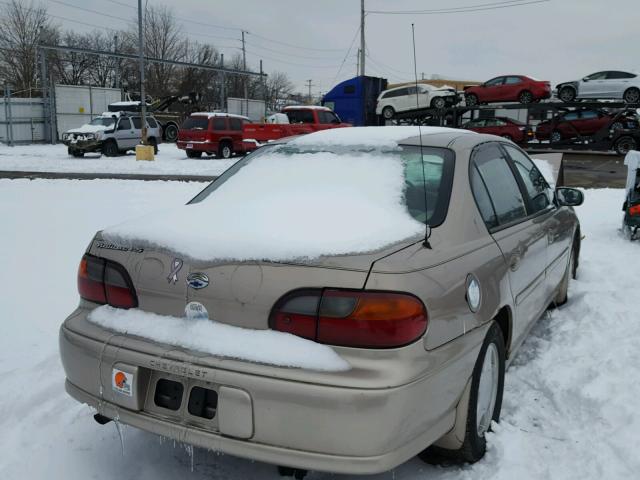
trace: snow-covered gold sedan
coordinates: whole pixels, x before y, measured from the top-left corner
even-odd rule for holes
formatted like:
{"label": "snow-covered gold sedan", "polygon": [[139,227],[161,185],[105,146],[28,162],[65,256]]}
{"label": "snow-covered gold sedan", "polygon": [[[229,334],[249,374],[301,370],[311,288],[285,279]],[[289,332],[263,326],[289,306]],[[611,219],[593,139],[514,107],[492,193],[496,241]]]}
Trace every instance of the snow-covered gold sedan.
{"label": "snow-covered gold sedan", "polygon": [[81,261],[78,276],[80,304],[60,328],[60,347],[69,395],[96,408],[99,423],[112,419],[190,444],[291,468],[350,473],[385,472],[423,451],[473,463],[485,453],[485,434],[500,416],[505,366],[536,320],[550,304],[566,302],[569,279],[575,274],[580,247],[579,224],[571,206],[582,203],[582,193],[569,188],[552,189],[526,153],[505,139],[461,130],[408,127],[345,128],[315,133],[263,148],[239,161],[187,204],[98,231]]}

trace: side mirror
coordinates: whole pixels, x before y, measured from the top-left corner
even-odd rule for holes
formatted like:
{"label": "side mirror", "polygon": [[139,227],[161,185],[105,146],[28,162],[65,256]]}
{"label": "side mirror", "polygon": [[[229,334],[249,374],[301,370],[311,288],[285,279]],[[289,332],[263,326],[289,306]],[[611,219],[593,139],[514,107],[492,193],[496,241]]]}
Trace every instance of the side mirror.
{"label": "side mirror", "polygon": [[589,81],[589,78],[588,77],[584,77],[582,80],[582,81],[587,82]]}
{"label": "side mirror", "polygon": [[556,203],[560,206],[578,206],[583,204],[584,198],[583,193],[579,190],[573,188],[563,187],[557,187],[555,193]]}

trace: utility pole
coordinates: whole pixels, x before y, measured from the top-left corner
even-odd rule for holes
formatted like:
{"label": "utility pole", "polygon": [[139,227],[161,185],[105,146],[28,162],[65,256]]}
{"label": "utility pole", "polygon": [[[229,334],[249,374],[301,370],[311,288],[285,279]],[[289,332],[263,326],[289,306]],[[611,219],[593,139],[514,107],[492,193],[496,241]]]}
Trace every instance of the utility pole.
{"label": "utility pole", "polygon": [[[221,91],[221,103],[220,103],[222,111],[225,112],[227,111],[226,104],[226,74],[223,70],[221,74],[222,77],[220,93]],[[220,54],[220,64],[221,68],[224,68],[224,54]]]}
{"label": "utility pole", "polygon": [[[120,60],[116,58],[115,60],[114,77],[114,87],[116,88],[120,88]],[[118,36],[114,34],[114,53],[117,53]]]}
{"label": "utility pole", "polygon": [[[244,91],[245,105],[246,109],[246,113],[247,117],[249,113],[248,111],[249,107],[248,96],[248,89],[247,80],[248,80],[246,76],[243,77]],[[246,63],[246,58],[245,35],[246,31],[242,30],[242,42],[243,64],[243,69],[245,72],[247,68]]]}
{"label": "utility pole", "polygon": [[361,11],[360,34],[360,75],[364,76],[365,74],[365,13],[365,0],[361,0]]}
{"label": "utility pole", "polygon": [[313,86],[312,81],[311,79],[307,80],[306,81],[308,88],[308,100],[309,104],[312,104],[312,100],[311,87]]}
{"label": "utility pole", "polygon": [[142,0],[138,0],[138,37],[139,61],[140,83],[140,98],[141,112],[142,144],[147,145],[147,135],[146,118],[147,114],[146,107],[145,82],[144,61],[144,48],[142,10]]}
{"label": "utility pole", "polygon": [[260,76],[263,96],[264,106],[264,121],[266,121],[267,113],[267,89],[266,82],[263,71],[263,62],[261,58],[260,63]]}
{"label": "utility pole", "polygon": [[359,76],[360,74],[360,49],[358,49],[357,56],[356,72],[356,76]]}

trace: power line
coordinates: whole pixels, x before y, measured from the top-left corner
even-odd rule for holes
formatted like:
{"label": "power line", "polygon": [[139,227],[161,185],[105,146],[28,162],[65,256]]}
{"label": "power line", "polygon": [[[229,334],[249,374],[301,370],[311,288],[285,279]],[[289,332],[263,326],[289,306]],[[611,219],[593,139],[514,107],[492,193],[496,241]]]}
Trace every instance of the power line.
{"label": "power line", "polygon": [[282,52],[282,50],[277,50],[251,43],[247,41],[246,44],[255,48],[271,52],[288,57],[293,57],[305,59],[310,60],[337,60],[337,57],[310,57],[309,55],[303,54],[302,55],[285,52]]}
{"label": "power line", "polygon": [[246,50],[248,51],[246,53],[260,59],[262,58],[270,60],[274,62],[285,64],[293,66],[309,68],[334,68],[338,65],[319,65],[301,64],[287,61],[267,56]]}
{"label": "power line", "polygon": [[135,23],[134,19],[126,19],[126,18],[113,15],[82,7],[72,4],[68,3],[58,0],[47,0],[50,2],[56,3],[65,6],[90,13],[96,14],[110,18],[116,19],[124,21],[128,23]]}
{"label": "power line", "polygon": [[511,0],[509,1],[495,2],[491,3],[471,5],[464,7],[451,7],[442,9],[420,10],[391,11],[375,10],[368,10],[367,14],[401,15],[411,14],[412,15],[428,15],[449,14],[475,12],[481,11],[502,9],[526,5],[549,2],[551,0]]}
{"label": "power line", "polygon": [[339,52],[343,51],[343,49],[327,49],[317,48],[305,47],[275,40],[269,38],[261,35],[250,32],[247,32],[255,37],[260,38],[267,41],[292,48],[295,48],[305,50],[315,51],[330,52],[330,51]]}
{"label": "power line", "polygon": [[349,47],[345,56],[334,78],[332,83],[336,84],[335,83],[335,82],[339,75],[349,55],[357,37],[360,31],[360,27],[359,25],[353,37]]}

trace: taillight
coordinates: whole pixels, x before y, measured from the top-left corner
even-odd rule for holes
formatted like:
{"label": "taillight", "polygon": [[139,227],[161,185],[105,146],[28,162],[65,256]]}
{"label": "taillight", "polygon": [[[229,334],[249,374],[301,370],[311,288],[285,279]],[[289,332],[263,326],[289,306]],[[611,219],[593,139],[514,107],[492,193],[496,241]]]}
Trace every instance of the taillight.
{"label": "taillight", "polygon": [[81,260],[78,272],[78,291],[82,298],[96,303],[105,304],[118,308],[133,308],[138,306],[137,297],[130,278],[126,270],[118,263],[91,255],[85,254]]}
{"label": "taillight", "polygon": [[636,216],[636,215],[640,215],[640,204],[632,206],[629,209],[629,215]]}
{"label": "taillight", "polygon": [[341,346],[369,348],[387,348],[398,347],[412,343],[423,335],[426,330],[428,317],[424,304],[417,298],[406,293],[329,289],[307,289],[292,292],[284,297],[275,305],[270,318],[270,327],[275,330],[286,332],[325,344]]}

